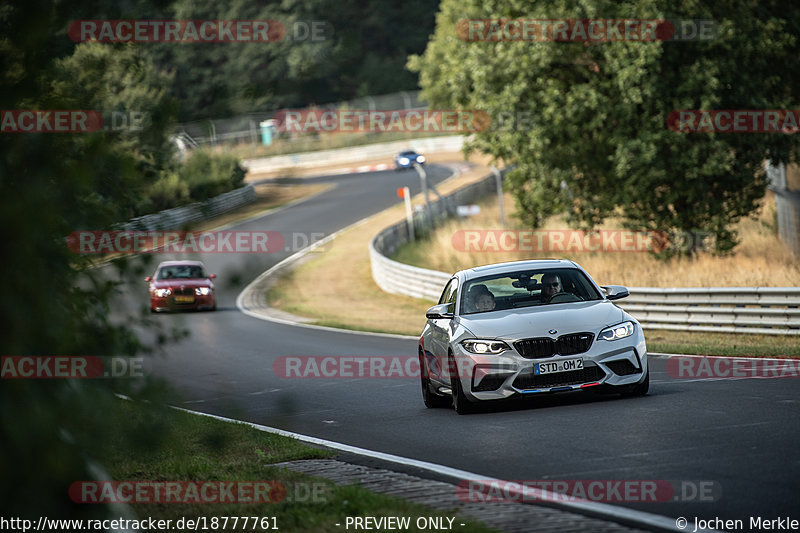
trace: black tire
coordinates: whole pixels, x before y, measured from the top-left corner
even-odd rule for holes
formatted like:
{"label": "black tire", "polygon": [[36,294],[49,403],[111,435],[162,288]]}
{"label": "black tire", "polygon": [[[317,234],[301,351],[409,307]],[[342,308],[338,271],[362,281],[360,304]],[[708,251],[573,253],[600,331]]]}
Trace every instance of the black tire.
{"label": "black tire", "polygon": [[645,379],[640,383],[636,384],[632,386],[628,389],[622,392],[622,395],[626,397],[639,397],[644,396],[648,393],[649,389],[649,367],[645,377]]}
{"label": "black tire", "polygon": [[427,366],[422,355],[419,355],[420,369],[420,374],[423,402],[427,408],[440,408],[449,407],[451,403],[450,398],[436,394],[431,389],[431,383],[428,374]]}
{"label": "black tire", "polygon": [[452,392],[452,406],[459,415],[463,415],[473,413],[475,410],[475,404],[468,400],[464,394],[462,388],[457,365],[452,354],[449,354],[448,363]]}

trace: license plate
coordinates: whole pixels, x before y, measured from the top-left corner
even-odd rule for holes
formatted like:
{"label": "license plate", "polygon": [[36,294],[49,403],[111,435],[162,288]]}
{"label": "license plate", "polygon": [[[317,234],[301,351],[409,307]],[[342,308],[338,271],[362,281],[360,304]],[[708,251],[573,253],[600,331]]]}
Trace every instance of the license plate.
{"label": "license plate", "polygon": [[194,303],[195,300],[193,296],[175,296],[175,303]]}
{"label": "license plate", "polygon": [[583,358],[575,358],[573,359],[568,359],[542,363],[534,363],[534,374],[536,375],[549,374],[583,369]]}

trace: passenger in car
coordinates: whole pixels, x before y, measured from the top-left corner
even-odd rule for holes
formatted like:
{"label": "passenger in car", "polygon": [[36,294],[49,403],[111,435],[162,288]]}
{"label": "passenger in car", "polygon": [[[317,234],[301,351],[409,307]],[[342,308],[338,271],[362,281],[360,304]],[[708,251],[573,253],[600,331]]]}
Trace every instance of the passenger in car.
{"label": "passenger in car", "polygon": [[[465,304],[466,312],[470,313],[494,309],[495,303],[493,295],[486,285],[480,284],[476,284],[469,288]],[[491,305],[491,309],[485,309],[479,308],[479,300],[483,297],[483,302],[481,305],[485,307]]]}
{"label": "passenger in car", "polygon": [[495,309],[496,303],[494,297],[490,291],[479,294],[475,302],[476,311],[481,312],[490,311]]}

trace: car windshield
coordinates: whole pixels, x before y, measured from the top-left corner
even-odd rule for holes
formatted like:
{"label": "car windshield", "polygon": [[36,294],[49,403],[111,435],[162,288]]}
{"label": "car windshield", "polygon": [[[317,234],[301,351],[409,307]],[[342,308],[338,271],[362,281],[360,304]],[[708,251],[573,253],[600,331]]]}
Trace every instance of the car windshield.
{"label": "car windshield", "polygon": [[205,278],[207,277],[202,267],[198,265],[169,265],[160,268],[156,277],[158,280],[181,279],[188,279]]}
{"label": "car windshield", "polygon": [[402,152],[398,155],[403,156],[413,156],[417,155],[416,152],[412,151],[405,151],[407,152]]}
{"label": "car windshield", "polygon": [[460,314],[472,314],[492,311],[563,303],[602,300],[602,296],[583,272],[576,269],[547,269],[515,272],[477,278],[470,280],[464,284],[460,310]]}

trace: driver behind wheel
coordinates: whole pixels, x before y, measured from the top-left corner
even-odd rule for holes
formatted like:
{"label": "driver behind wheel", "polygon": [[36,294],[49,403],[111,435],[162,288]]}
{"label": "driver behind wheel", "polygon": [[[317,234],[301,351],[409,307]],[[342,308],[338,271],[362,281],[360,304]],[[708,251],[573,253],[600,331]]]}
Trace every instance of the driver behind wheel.
{"label": "driver behind wheel", "polygon": [[549,273],[542,276],[542,289],[541,296],[542,302],[546,303],[556,294],[563,291],[563,289],[560,277],[557,274]]}

